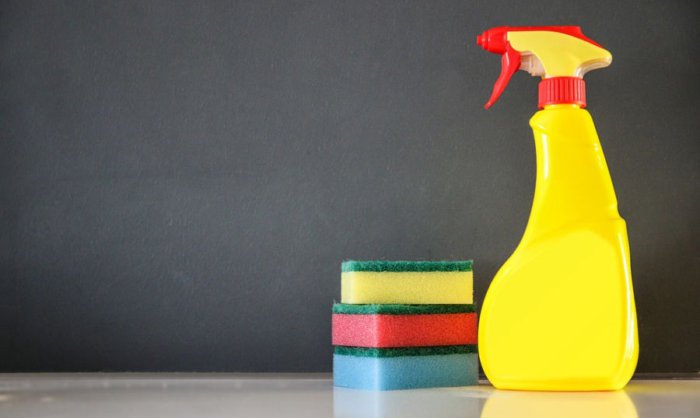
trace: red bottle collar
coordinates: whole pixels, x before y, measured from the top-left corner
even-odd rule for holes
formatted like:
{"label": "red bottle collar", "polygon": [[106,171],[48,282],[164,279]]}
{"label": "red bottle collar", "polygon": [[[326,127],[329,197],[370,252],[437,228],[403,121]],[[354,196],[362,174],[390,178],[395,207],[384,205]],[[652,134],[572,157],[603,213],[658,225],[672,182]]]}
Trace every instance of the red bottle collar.
{"label": "red bottle collar", "polygon": [[543,79],[539,84],[539,94],[538,107],[542,110],[546,105],[565,104],[574,104],[584,108],[586,107],[586,100],[585,83],[582,78],[574,77],[554,77]]}

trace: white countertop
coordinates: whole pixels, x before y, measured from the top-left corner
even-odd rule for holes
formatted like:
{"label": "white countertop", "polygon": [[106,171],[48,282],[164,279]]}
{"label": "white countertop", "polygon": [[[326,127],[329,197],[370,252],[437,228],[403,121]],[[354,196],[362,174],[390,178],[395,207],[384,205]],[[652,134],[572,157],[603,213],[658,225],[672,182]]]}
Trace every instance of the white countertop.
{"label": "white countertop", "polygon": [[274,417],[442,417],[506,417],[510,418],[527,417],[547,418],[552,417],[660,417],[667,418],[700,417],[700,380],[634,380],[621,392],[566,393],[498,391],[487,384],[472,387],[380,392],[362,391],[334,388],[329,374],[0,374],[0,417]]}

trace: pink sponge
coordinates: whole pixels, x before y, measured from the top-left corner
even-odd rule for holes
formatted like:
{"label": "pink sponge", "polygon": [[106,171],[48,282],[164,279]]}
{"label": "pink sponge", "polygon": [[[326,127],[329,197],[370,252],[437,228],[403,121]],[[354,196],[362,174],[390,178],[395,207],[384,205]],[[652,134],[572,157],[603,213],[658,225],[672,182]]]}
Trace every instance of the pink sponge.
{"label": "pink sponge", "polygon": [[408,347],[465,345],[477,344],[477,319],[472,305],[357,305],[335,304],[332,322],[332,344],[338,346],[371,347],[383,348],[390,347]]}

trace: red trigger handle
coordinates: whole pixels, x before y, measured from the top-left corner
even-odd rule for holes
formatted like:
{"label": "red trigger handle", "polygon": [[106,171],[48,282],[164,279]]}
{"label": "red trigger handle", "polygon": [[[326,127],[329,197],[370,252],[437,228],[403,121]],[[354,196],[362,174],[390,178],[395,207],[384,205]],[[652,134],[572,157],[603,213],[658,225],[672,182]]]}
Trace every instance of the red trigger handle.
{"label": "red trigger handle", "polygon": [[513,75],[520,67],[521,63],[521,58],[520,53],[515,50],[511,47],[510,43],[506,41],[505,47],[505,51],[502,55],[501,60],[501,71],[499,76],[494,85],[491,97],[485,105],[485,109],[489,109],[499,98],[505,89]]}

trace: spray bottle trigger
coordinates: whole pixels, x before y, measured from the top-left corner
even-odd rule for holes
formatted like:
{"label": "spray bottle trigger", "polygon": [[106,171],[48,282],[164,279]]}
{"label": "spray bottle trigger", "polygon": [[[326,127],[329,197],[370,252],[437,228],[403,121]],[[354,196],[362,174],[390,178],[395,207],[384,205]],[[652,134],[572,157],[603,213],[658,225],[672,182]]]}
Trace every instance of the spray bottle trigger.
{"label": "spray bottle trigger", "polygon": [[520,53],[511,47],[510,43],[506,43],[505,51],[502,55],[501,64],[501,72],[494,85],[491,97],[485,105],[485,109],[489,109],[499,98],[505,89],[513,75],[521,66],[521,57]]}

